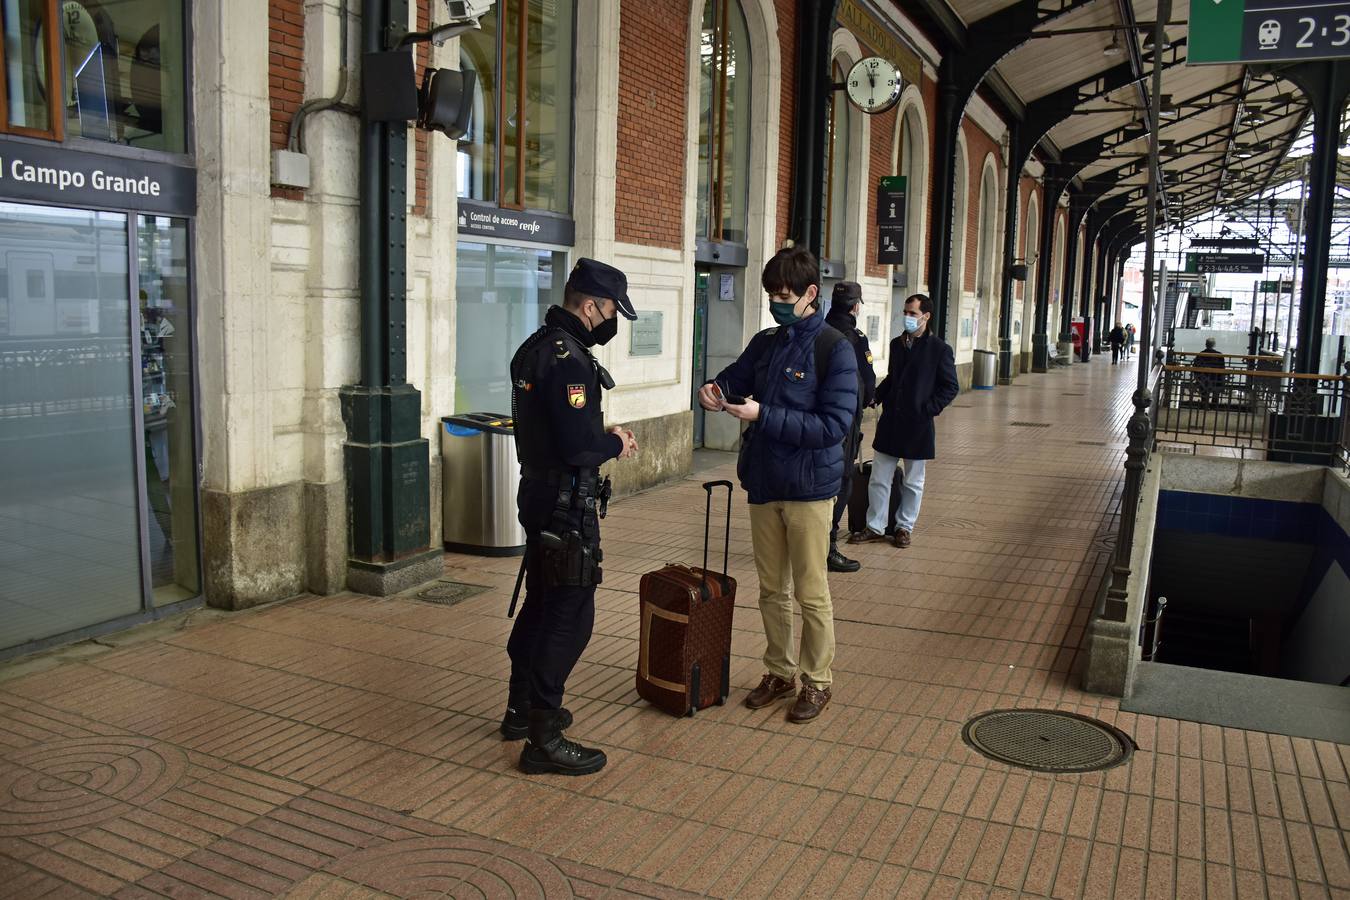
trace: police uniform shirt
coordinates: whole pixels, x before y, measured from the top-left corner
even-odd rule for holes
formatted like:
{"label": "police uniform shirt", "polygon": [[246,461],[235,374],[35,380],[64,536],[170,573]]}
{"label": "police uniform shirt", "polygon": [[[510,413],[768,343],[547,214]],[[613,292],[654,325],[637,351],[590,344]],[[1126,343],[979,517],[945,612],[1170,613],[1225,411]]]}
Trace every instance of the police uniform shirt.
{"label": "police uniform shirt", "polygon": [[871,405],[875,397],[876,378],[870,346],[866,335],[856,327],[856,318],[845,308],[834,307],[830,310],[826,318],[827,323],[842,333],[852,346],[856,355],[859,381],[859,405],[862,410]]}
{"label": "police uniform shirt", "polygon": [[605,431],[601,403],[601,368],[588,351],[582,339],[587,333],[584,324],[573,314],[555,305],[547,311],[542,339],[534,347],[534,372],[515,377],[518,406],[515,427],[519,443],[520,462],[524,465],[552,468],[562,467],[595,468],[623,452],[625,439]]}

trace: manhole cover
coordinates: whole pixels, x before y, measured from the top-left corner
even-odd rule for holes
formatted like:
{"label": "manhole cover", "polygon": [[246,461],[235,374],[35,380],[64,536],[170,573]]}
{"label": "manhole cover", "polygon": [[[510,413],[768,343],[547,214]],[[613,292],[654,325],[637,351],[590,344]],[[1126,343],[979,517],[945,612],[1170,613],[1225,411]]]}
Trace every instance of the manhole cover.
{"label": "manhole cover", "polygon": [[1023,421],[1013,421],[1008,424],[1014,427],[1047,428],[1052,426],[1048,423],[1043,423]]}
{"label": "manhole cover", "polygon": [[968,721],[961,734],[966,743],[985,756],[1012,766],[1050,773],[1080,773],[1110,768],[1127,761],[1134,749],[1134,742],[1121,731],[1105,723],[1072,713],[1047,710],[991,710]]}
{"label": "manhole cover", "polygon": [[414,597],[420,600],[447,606],[452,606],[491,589],[484,586],[453,582],[440,581],[415,593]]}

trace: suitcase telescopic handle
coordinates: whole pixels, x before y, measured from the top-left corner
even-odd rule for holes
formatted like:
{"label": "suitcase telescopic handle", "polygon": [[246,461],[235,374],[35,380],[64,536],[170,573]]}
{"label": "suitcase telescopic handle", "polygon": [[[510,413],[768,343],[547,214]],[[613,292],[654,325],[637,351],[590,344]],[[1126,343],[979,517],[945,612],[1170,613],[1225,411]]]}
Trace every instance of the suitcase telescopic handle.
{"label": "suitcase telescopic handle", "polygon": [[728,496],[727,507],[726,528],[724,540],[724,561],[721,586],[724,594],[729,592],[728,574],[729,564],[729,539],[733,485],[729,480],[715,480],[702,484],[707,496],[705,515],[705,534],[703,564],[703,577],[700,581],[700,594],[705,603],[710,599],[706,578],[708,571],[708,557],[709,549],[712,494],[715,488],[726,487]]}

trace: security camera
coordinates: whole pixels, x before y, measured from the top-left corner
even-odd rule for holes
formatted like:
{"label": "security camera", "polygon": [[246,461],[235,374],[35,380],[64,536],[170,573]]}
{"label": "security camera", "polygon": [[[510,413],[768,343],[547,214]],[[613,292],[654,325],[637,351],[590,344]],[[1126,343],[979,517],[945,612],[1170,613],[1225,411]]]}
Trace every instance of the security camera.
{"label": "security camera", "polygon": [[495,0],[445,0],[448,16],[451,24],[471,23],[476,24],[479,19],[491,10]]}

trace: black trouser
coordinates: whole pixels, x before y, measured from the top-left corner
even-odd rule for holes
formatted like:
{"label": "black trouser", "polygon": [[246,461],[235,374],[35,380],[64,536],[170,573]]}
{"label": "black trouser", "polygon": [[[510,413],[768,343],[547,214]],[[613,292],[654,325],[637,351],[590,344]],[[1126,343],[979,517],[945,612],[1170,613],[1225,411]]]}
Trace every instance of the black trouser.
{"label": "black trouser", "polygon": [[[595,587],[545,587],[541,555],[537,549],[539,534],[550,525],[557,493],[557,487],[523,478],[518,496],[520,519],[527,533],[525,595],[507,644],[511,665],[509,704],[514,705],[526,699],[532,708],[558,709],[562,706],[566,681],[587,646],[593,630]],[[599,546],[598,526],[594,545]]]}
{"label": "black trouser", "polygon": [[1122,348],[1120,344],[1113,343],[1111,346],[1112,352],[1112,363],[1115,364],[1120,360]]}
{"label": "black trouser", "polygon": [[848,506],[851,495],[851,479],[855,465],[855,459],[859,451],[861,442],[860,418],[855,418],[853,426],[844,442],[844,470],[840,491],[835,500],[830,537],[831,549],[836,546],[840,521]]}

